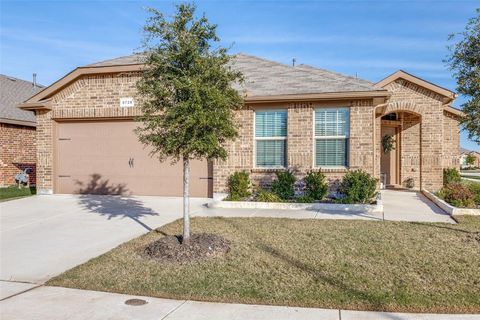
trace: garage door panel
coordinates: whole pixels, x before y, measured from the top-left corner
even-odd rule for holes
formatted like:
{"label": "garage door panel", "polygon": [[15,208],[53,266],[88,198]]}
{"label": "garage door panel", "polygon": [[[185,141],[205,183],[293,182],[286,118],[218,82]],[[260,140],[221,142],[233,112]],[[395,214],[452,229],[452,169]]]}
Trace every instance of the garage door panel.
{"label": "garage door panel", "polygon": [[[157,158],[152,158],[149,154],[149,149],[142,145],[133,131],[136,126],[132,121],[100,121],[96,122],[80,122],[58,123],[57,128],[56,193],[83,193],[145,195],[179,196],[183,195],[183,169],[181,163],[172,164],[170,159],[161,163]],[[211,169],[206,161],[192,160],[191,165],[191,183],[190,192],[193,197],[206,197],[211,196],[212,190]]]}

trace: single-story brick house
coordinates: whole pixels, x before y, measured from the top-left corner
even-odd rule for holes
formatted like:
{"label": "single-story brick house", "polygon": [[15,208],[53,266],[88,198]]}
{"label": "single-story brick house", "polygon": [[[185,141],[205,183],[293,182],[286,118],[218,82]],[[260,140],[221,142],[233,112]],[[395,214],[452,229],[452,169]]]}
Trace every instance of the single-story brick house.
{"label": "single-story brick house", "polygon": [[27,168],[33,169],[30,175],[30,184],[35,185],[36,148],[35,144],[36,138],[36,121],[34,112],[18,109],[16,105],[24,101],[41,90],[44,87],[33,82],[27,81],[4,75],[0,75],[0,185],[1,187],[15,184],[14,178],[16,174]]}
{"label": "single-story brick house", "polygon": [[[225,194],[228,175],[238,170],[247,170],[256,184],[268,184],[277,169],[292,168],[300,178],[310,170],[321,170],[333,185],[349,170],[361,168],[392,186],[413,182],[416,189],[435,190],[441,188],[443,167],[459,167],[459,118],[464,114],[451,106],[456,96],[453,92],[402,71],[396,72],[378,83],[374,83],[305,65],[291,66],[244,54],[237,54],[233,65],[244,74],[246,82],[237,88],[245,98],[244,108],[237,112],[239,139],[227,145],[229,156],[227,161],[195,161],[193,165],[191,195],[208,197]],[[37,148],[37,183],[40,193],[119,193],[147,195],[181,196],[182,170],[180,164],[160,163],[149,156],[132,131],[137,125],[132,121],[139,113],[135,86],[143,67],[141,55],[131,55],[80,67],[18,106],[25,110],[35,110],[37,117],[38,141]],[[395,149],[385,154],[381,142],[387,134],[394,140]]]}

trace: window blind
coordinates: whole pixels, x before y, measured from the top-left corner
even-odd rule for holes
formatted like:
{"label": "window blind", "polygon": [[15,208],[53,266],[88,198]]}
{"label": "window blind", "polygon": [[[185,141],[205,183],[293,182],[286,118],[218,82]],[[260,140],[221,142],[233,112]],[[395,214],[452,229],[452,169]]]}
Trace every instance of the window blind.
{"label": "window blind", "polygon": [[255,114],[255,127],[256,149],[256,167],[286,167],[286,153],[287,143],[286,139],[287,135],[287,110],[270,110],[268,111],[257,111]]}
{"label": "window blind", "polygon": [[348,136],[349,132],[349,110],[346,108],[326,108],[324,109],[317,109],[315,112],[315,136]]}
{"label": "window blind", "polygon": [[286,140],[259,140],[255,143],[257,144],[256,153],[256,162],[257,166],[264,167],[283,167],[287,164],[285,163],[286,145]]}
{"label": "window blind", "polygon": [[348,162],[349,112],[349,108],[323,108],[315,110],[315,162],[316,166],[348,166]]}
{"label": "window blind", "polygon": [[255,137],[286,137],[287,133],[287,112],[283,110],[281,111],[260,111],[256,112],[255,117],[256,122],[255,125]]}
{"label": "window blind", "polygon": [[316,166],[347,166],[347,156],[346,156],[348,148],[348,139],[316,139]]}

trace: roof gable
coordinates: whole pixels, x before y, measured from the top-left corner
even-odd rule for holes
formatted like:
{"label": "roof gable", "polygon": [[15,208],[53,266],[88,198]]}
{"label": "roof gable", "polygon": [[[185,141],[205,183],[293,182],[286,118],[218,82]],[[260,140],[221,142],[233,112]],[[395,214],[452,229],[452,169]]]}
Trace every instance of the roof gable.
{"label": "roof gable", "polygon": [[402,70],[399,70],[394,73],[390,75],[382,80],[376,83],[376,86],[380,88],[384,88],[384,87],[400,78],[408,81],[427,89],[440,95],[452,101],[456,98],[456,94],[452,91],[442,87],[420,78],[406,72]]}

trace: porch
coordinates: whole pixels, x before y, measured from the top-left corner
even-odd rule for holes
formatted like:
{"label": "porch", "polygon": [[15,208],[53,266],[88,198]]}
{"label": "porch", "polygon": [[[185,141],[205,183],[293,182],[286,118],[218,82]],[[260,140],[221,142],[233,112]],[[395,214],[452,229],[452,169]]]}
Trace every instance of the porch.
{"label": "porch", "polygon": [[382,189],[388,188],[395,189],[405,189],[422,190],[422,158],[421,138],[422,134],[421,126],[422,124],[422,119],[421,115],[411,112],[403,111],[395,111],[380,116],[380,134],[379,138],[380,148],[380,180]]}

